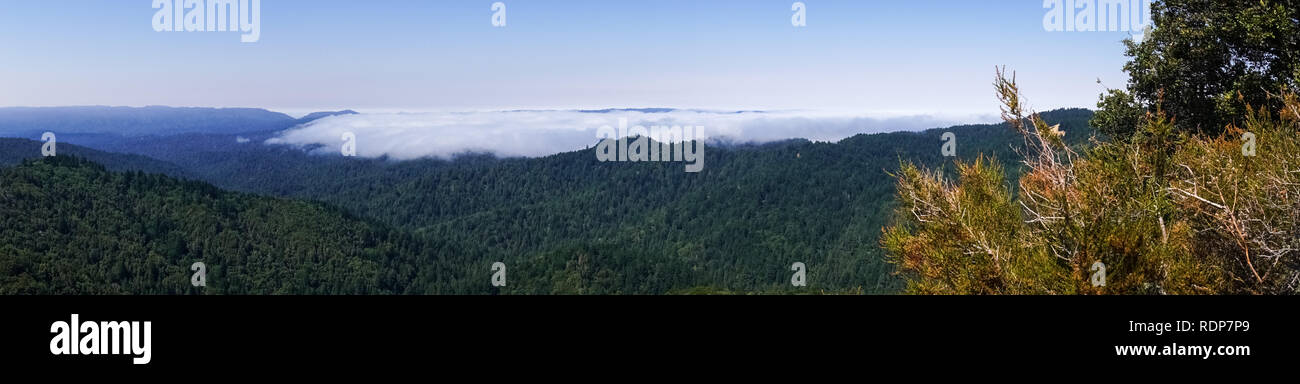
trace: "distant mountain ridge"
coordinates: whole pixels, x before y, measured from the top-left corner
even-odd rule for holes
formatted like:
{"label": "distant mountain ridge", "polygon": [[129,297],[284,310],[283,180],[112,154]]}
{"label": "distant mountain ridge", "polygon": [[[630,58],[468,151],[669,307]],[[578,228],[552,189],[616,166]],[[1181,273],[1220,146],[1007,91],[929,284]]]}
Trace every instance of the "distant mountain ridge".
{"label": "distant mountain ridge", "polygon": [[303,124],[328,117],[343,115],[355,115],[359,113],[349,109],[349,110],[326,112],[317,112],[311,113],[297,120],[298,124]]}
{"label": "distant mountain ridge", "polygon": [[84,137],[109,136],[131,137],[150,136],[164,136],[193,133],[210,134],[234,134],[287,129],[300,124],[331,116],[357,113],[350,110],[331,112],[315,112],[298,119],[285,114],[257,108],[211,108],[154,106],[142,107],[71,106],[67,107],[12,107],[0,108],[0,135],[10,137],[35,138],[47,131],[58,134]]}

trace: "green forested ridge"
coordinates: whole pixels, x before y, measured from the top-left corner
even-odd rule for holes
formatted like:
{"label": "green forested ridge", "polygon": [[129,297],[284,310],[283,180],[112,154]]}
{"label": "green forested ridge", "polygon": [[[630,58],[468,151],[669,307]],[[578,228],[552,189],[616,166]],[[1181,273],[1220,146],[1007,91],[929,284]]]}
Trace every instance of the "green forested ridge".
{"label": "green forested ridge", "polygon": [[[201,256],[210,267],[208,293],[618,293],[630,294],[713,292],[894,292],[901,287],[876,246],[881,227],[889,218],[893,189],[886,172],[897,169],[903,157],[938,165],[945,161],[939,150],[943,131],[957,134],[959,156],[996,152],[1014,160],[1007,144],[1012,134],[1002,125],[979,125],[923,132],[861,135],[832,144],[794,140],[770,144],[707,148],[705,173],[687,174],[675,163],[598,163],[590,149],[535,159],[464,158],[454,161],[427,160],[399,162],[308,155],[299,150],[255,145],[224,153],[193,153],[168,159],[201,178],[226,188],[268,195],[326,201],[365,221],[314,204],[220,192],[210,196],[189,190],[216,190],[210,186],[150,176],[103,173],[92,166],[43,160],[6,171],[6,179],[22,175],[26,183],[5,182],[4,186],[35,185],[63,188],[63,172],[78,175],[70,180],[105,180],[73,191],[79,199],[129,204],[131,209],[104,204],[95,215],[143,221],[120,237],[121,228],[75,215],[63,219],[83,230],[35,245],[22,236],[49,227],[48,219],[73,210],[54,193],[3,202],[8,220],[25,218],[21,225],[4,225],[5,243],[24,254],[7,268],[6,292],[24,292],[147,293],[190,292],[188,265]],[[1071,142],[1083,142],[1090,111],[1065,109],[1048,115],[1069,128]],[[809,288],[792,289],[789,266],[798,260],[809,266]],[[490,287],[490,264],[507,262],[509,285],[503,289]],[[224,216],[212,206],[251,209]],[[55,276],[82,281],[79,285],[50,282]],[[29,217],[10,215],[35,209],[48,214]],[[38,279],[31,271],[61,270]],[[29,283],[42,281],[46,288],[31,288]],[[103,240],[105,249],[85,245]],[[120,195],[121,190],[152,193]],[[152,227],[156,217],[167,227]]]}
{"label": "green forested ridge", "polygon": [[73,157],[61,156],[30,161],[0,171],[0,294],[175,294],[200,292],[190,284],[190,265],[197,260],[208,264],[208,285],[202,292],[212,294],[286,294],[399,293],[422,292],[420,273],[436,270],[435,255],[443,249],[359,219],[320,204],[224,192],[211,185],[138,172],[112,173],[99,165]]}
{"label": "green forested ridge", "polygon": [[[138,171],[148,173],[155,173],[184,178],[191,178],[190,173],[180,166],[175,164],[140,155],[108,152],[101,151],[67,143],[56,142],[56,154],[75,156],[101,164],[111,171]],[[25,139],[11,138],[0,138],[0,166],[9,166],[16,165],[27,159],[34,159],[42,157],[41,149],[44,142]]]}
{"label": "green forested ridge", "polygon": [[[888,217],[894,191],[886,172],[897,168],[902,158],[914,158],[937,166],[945,161],[939,150],[943,131],[957,134],[959,157],[993,152],[1014,161],[1009,144],[1016,136],[998,123],[928,131],[859,135],[834,144],[795,140],[759,145],[707,148],[704,173],[683,173],[680,164],[597,162],[592,150],[564,153],[537,159],[495,159],[489,156],[464,157],[455,161],[425,160],[398,162],[309,155],[295,149],[245,145],[232,152],[158,153],[222,187],[248,192],[325,201],[361,215],[452,243],[484,260],[501,260],[511,265],[511,289],[528,292],[657,293],[699,286],[742,292],[788,290],[791,264],[800,260],[810,267],[810,288],[832,291],[896,292],[899,286],[875,241]],[[1063,124],[1072,143],[1083,143],[1090,135],[1088,110],[1061,110],[1047,113],[1049,119]]]}

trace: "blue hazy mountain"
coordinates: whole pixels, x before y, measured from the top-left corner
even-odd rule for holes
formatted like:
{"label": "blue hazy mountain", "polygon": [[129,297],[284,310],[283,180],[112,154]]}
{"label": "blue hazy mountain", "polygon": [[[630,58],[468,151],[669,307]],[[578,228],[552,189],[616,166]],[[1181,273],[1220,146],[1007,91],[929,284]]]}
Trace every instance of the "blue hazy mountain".
{"label": "blue hazy mountain", "polygon": [[255,132],[279,131],[329,116],[357,113],[349,110],[334,112],[316,112],[298,119],[282,113],[253,108],[184,108],[156,106],[138,107],[75,106],[71,107],[20,107],[0,108],[0,137],[36,139],[44,132],[54,132],[61,142],[75,143],[97,148],[117,147],[131,139],[154,136],[159,137],[182,135],[232,135]]}
{"label": "blue hazy mountain", "polygon": [[73,143],[109,152],[141,152],[130,150],[143,142],[171,141],[184,143],[197,142],[211,145],[220,142],[234,142],[239,137],[253,137],[287,129],[326,117],[342,115],[355,115],[355,111],[317,112],[299,118],[258,108],[93,107],[15,107],[0,109],[0,137],[38,139],[46,130],[55,133],[60,143]]}
{"label": "blue hazy mountain", "polygon": [[301,118],[297,119],[297,124],[302,124],[321,119],[328,117],[342,115],[354,115],[359,113],[351,110],[341,110],[343,111],[323,112],[316,112],[308,114]]}
{"label": "blue hazy mountain", "polygon": [[297,119],[287,115],[262,109],[240,108],[179,108],[154,106],[138,108],[124,107],[87,106],[83,107],[30,107],[0,108],[0,133],[26,135],[48,131],[64,134],[109,134],[125,136],[164,135],[187,133],[234,133],[286,128],[298,124]]}

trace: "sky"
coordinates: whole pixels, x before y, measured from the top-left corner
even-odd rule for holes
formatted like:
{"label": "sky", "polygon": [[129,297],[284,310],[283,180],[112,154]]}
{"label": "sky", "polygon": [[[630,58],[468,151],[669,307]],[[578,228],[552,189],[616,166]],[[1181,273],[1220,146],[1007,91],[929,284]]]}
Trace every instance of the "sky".
{"label": "sky", "polygon": [[793,0],[619,0],[597,1],[506,0],[506,27],[493,27],[492,1],[466,0],[262,0],[259,41],[242,44],[239,32],[156,32],[152,0],[0,0],[0,106],[61,106],[65,105],[257,107],[297,114],[318,110],[352,109],[371,113],[487,110],[667,107],[724,110],[786,110],[846,111],[866,116],[992,116],[998,112],[991,85],[996,65],[1015,70],[1030,104],[1041,111],[1061,107],[1094,107],[1103,86],[1123,87],[1123,32],[1048,32],[1044,27],[1043,0],[952,1],[930,0],[806,0],[806,27],[791,26]]}

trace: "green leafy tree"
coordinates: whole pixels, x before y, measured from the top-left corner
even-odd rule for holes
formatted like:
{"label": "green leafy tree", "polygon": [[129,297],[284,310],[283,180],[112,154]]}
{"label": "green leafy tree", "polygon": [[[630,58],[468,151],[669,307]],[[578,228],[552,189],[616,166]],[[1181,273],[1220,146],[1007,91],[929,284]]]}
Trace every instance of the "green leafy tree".
{"label": "green leafy tree", "polygon": [[1219,134],[1230,124],[1242,126],[1249,106],[1264,107],[1274,111],[1281,107],[1279,100],[1270,96],[1298,83],[1296,72],[1300,69],[1300,0],[1161,0],[1153,3],[1151,13],[1155,27],[1140,42],[1126,41],[1126,55],[1131,59],[1123,68],[1129,75],[1128,91],[1111,91],[1102,97],[1094,123],[1099,130],[1118,139],[1125,139],[1135,131],[1134,106],[1152,113],[1163,108],[1180,131]]}

